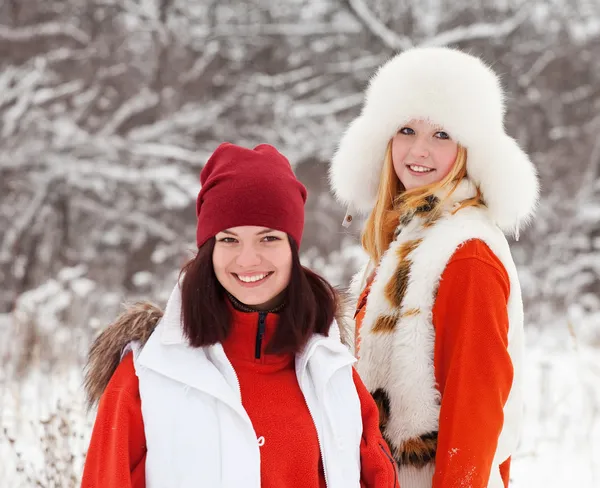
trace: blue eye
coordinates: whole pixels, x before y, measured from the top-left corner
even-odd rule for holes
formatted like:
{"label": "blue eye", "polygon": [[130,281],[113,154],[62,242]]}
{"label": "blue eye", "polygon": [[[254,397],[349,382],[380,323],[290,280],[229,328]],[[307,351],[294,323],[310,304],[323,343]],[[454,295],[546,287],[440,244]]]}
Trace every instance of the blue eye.
{"label": "blue eye", "polygon": [[402,127],[398,132],[404,135],[414,135],[415,133],[415,132],[412,128],[408,127]]}
{"label": "blue eye", "polygon": [[440,139],[444,139],[445,140],[450,139],[450,137],[448,133],[444,131],[440,131],[436,132],[435,136]]}

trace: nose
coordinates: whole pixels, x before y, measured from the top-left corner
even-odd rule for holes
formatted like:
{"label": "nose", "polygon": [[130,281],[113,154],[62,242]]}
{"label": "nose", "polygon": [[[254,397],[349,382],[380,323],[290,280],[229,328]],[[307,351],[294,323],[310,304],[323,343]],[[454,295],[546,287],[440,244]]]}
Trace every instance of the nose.
{"label": "nose", "polygon": [[410,149],[410,153],[413,157],[417,159],[421,159],[425,158],[429,156],[429,147],[426,138],[420,137],[415,137]]}
{"label": "nose", "polygon": [[247,244],[242,246],[239,253],[236,258],[236,264],[242,267],[251,267],[259,265],[261,263],[261,259],[260,255],[254,247],[253,245]]}

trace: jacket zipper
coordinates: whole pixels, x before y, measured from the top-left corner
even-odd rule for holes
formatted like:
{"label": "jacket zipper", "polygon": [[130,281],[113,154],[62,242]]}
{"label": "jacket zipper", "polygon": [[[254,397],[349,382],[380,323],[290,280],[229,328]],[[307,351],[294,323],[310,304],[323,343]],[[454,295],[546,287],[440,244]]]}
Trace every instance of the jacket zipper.
{"label": "jacket zipper", "polygon": [[261,359],[262,343],[265,332],[265,324],[267,312],[259,312],[259,317],[258,328],[256,337],[255,352],[255,359]]}
{"label": "jacket zipper", "polygon": [[392,458],[381,444],[379,444],[380,448],[381,448],[385,455],[391,463],[393,467],[394,471],[394,482],[393,487],[395,488],[398,486],[397,473],[397,468],[396,463],[393,458]]}

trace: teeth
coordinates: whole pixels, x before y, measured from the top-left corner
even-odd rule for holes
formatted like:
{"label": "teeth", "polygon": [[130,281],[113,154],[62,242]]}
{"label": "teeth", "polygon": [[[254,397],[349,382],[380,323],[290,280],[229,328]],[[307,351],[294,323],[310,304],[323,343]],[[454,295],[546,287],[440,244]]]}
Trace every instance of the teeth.
{"label": "teeth", "polygon": [[238,275],[238,278],[242,281],[248,283],[256,282],[261,280],[265,278],[268,274],[260,274],[262,275],[246,276],[242,276]]}
{"label": "teeth", "polygon": [[409,167],[412,171],[419,172],[423,172],[423,173],[432,171],[432,169],[420,166],[413,165],[409,165]]}

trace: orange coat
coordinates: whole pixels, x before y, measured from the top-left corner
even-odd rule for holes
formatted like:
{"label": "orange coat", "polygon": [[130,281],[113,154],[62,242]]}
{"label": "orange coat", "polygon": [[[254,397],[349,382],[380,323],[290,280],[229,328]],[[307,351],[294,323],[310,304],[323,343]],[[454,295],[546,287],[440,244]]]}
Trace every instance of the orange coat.
{"label": "orange coat", "polygon": [[[472,239],[459,248],[448,263],[442,275],[433,310],[433,323],[435,330],[434,359],[435,380],[441,395],[441,404],[433,488],[447,488],[462,487],[468,478],[470,488],[487,488],[498,438],[503,424],[503,408],[510,392],[513,378],[513,367],[507,350],[508,338],[508,325],[507,304],[510,290],[509,279],[505,268],[484,242]],[[364,318],[372,276],[359,298],[356,315],[357,337]],[[504,484],[508,488],[510,458],[499,467]],[[361,344],[357,339],[357,355]]]}

